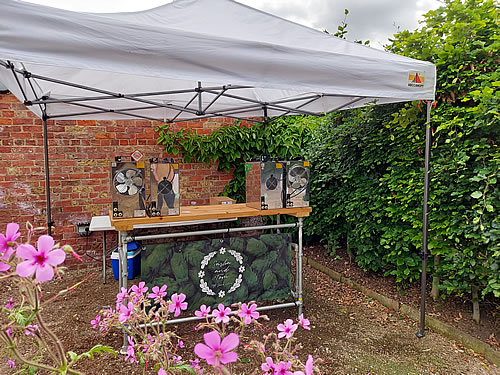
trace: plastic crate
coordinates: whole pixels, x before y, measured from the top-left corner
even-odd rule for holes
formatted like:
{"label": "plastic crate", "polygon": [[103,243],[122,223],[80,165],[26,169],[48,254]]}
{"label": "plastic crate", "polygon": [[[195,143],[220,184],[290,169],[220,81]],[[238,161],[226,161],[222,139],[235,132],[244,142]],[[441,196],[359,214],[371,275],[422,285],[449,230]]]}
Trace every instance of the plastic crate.
{"label": "plastic crate", "polygon": [[[140,255],[142,248],[139,243],[133,242],[129,242],[127,248],[127,259],[128,279],[130,280],[135,278],[140,274],[141,264],[141,260]],[[119,280],[119,255],[117,247],[111,254],[111,259],[113,274],[115,280]]]}

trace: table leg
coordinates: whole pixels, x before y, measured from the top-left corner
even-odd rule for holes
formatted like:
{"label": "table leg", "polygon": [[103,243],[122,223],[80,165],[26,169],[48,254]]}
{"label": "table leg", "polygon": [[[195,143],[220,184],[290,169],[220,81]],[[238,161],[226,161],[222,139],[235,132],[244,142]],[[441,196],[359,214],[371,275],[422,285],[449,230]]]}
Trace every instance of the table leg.
{"label": "table leg", "polygon": [[106,242],[106,231],[103,231],[103,284],[106,284],[106,253],[107,249]]}
{"label": "table leg", "polygon": [[303,218],[299,217],[298,220],[298,257],[297,262],[298,278],[298,282],[297,295],[299,304],[298,311],[299,315],[302,314],[303,304],[303,300],[302,296],[303,292],[302,287],[303,289],[302,282],[303,273],[302,267],[303,245]]}
{"label": "table leg", "polygon": [[[121,269],[119,275],[120,283],[120,292],[122,288],[128,289],[128,267],[127,265],[128,261],[127,256],[128,244],[127,238],[128,234],[127,231],[119,231],[119,264],[121,265]],[[123,354],[126,353],[128,346],[128,341],[127,339],[128,335],[124,329],[123,331],[123,345],[120,352]],[[124,299],[123,304],[126,306],[128,303],[128,299]]]}

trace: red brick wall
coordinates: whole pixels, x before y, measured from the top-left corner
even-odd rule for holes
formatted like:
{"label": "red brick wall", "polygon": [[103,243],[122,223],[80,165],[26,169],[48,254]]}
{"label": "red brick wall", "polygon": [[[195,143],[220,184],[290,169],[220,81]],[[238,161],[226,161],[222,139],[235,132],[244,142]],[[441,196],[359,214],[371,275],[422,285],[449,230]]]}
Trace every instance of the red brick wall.
{"label": "red brick wall", "polygon": [[[88,247],[99,248],[96,242],[101,241],[101,234],[92,234],[87,245],[87,239],[78,236],[75,231],[75,223],[89,222],[92,216],[107,214],[110,207],[109,188],[110,163],[117,155],[128,156],[136,149],[140,150],[146,157],[172,157],[164,153],[162,147],[156,144],[156,136],[153,123],[147,120],[99,121],[56,120],[48,122],[48,129],[52,214],[56,229],[54,235],[55,239],[63,244],[70,244],[80,251]],[[6,224],[12,221],[20,223],[22,228],[26,221],[46,227],[46,206],[42,122],[11,94],[0,94],[0,232],[4,232]],[[232,177],[232,173],[218,172],[215,164],[208,166],[198,163],[180,163],[181,198],[183,206],[195,200],[198,205],[208,204],[210,196],[217,196]],[[230,124],[234,121],[228,118],[193,121],[175,124],[174,128],[190,127],[200,134],[208,134],[214,129],[226,124]],[[174,156],[174,160],[180,160],[179,156]]]}

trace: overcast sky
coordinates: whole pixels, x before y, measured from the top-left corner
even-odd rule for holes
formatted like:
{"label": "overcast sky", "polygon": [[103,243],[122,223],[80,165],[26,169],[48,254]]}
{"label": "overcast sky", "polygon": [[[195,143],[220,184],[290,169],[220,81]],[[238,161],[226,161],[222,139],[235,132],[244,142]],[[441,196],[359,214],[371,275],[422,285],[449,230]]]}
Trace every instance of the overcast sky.
{"label": "overcast sky", "polygon": [[[327,30],[331,33],[335,33],[337,27],[344,19],[344,8],[350,11],[347,17],[348,30],[347,39],[352,40],[369,40],[372,47],[382,49],[383,45],[387,44],[387,39],[399,30],[413,30],[418,27],[418,21],[424,13],[432,9],[436,9],[440,4],[438,0],[237,0],[240,2],[287,19],[321,30]],[[172,1],[170,0],[29,0],[30,2],[77,11],[94,12],[111,12],[136,11],[156,7]]]}

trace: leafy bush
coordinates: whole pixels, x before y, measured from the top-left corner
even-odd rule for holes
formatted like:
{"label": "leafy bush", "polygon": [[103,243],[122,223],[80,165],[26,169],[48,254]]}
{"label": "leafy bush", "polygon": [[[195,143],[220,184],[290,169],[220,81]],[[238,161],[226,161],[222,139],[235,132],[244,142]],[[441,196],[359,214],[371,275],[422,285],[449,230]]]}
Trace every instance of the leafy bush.
{"label": "leafy bush", "polygon": [[[499,267],[500,261],[498,176],[500,157],[498,149],[498,101],[499,97],[498,40],[494,1],[455,1],[447,1],[440,9],[426,13],[422,29],[412,32],[405,31],[396,35],[388,49],[392,52],[434,62],[437,67],[437,101],[431,120],[434,131],[431,162],[429,208],[429,249],[433,255],[441,255],[441,263],[435,267],[435,273],[442,277],[444,289],[449,293],[470,293],[472,288],[480,288],[484,297],[488,292],[500,297]],[[417,279],[421,271],[419,254],[422,243],[423,154],[425,146],[425,114],[418,109],[425,107],[421,102],[360,109],[331,116],[327,128],[318,128],[311,144],[310,157],[314,176],[311,195],[314,215],[305,222],[307,233],[327,240],[332,248],[344,243],[355,255],[355,259],[363,268],[394,275],[398,281]]]}

